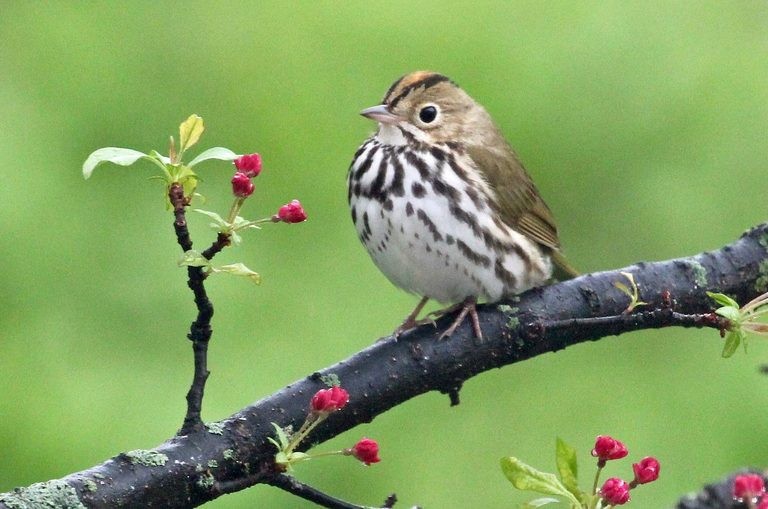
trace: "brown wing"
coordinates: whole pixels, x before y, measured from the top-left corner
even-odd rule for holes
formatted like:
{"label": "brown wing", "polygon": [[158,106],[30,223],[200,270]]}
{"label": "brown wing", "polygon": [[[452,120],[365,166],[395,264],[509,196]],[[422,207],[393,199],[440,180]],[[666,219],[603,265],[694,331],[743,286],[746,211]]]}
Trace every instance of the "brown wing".
{"label": "brown wing", "polygon": [[503,157],[482,147],[468,147],[468,154],[482,171],[491,187],[497,191],[497,211],[502,221],[521,233],[542,245],[552,249],[551,255],[555,268],[554,277],[559,280],[563,280],[578,276],[579,272],[570,265],[560,251],[557,230],[552,213],[541,197],[532,180],[512,150],[505,145]]}
{"label": "brown wing", "polygon": [[559,250],[559,241],[553,215],[541,197],[532,180],[512,150],[505,146],[503,156],[480,146],[468,147],[468,154],[479,167],[491,187],[496,191],[497,197],[498,214],[504,223],[539,243],[555,250]]}

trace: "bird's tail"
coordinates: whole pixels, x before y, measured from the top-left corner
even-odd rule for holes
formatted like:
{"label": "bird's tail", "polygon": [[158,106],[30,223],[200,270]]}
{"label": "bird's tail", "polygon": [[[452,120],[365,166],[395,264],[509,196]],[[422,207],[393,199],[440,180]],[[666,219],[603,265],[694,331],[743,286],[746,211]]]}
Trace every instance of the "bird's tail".
{"label": "bird's tail", "polygon": [[563,254],[558,250],[553,250],[551,253],[551,258],[554,264],[553,278],[561,281],[574,278],[581,274],[568,262]]}

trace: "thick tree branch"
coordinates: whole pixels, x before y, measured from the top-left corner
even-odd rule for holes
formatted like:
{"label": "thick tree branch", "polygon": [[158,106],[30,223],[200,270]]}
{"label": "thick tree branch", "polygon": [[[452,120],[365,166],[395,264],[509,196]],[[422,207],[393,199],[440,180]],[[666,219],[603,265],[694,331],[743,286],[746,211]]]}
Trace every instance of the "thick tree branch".
{"label": "thick tree branch", "polygon": [[[723,324],[710,315],[714,304],[706,295],[706,290],[727,293],[743,304],[768,289],[768,223],[748,231],[741,239],[719,250],[677,260],[633,265],[621,271],[631,272],[640,289],[640,299],[648,303],[631,315],[623,314],[629,299],[612,284],[625,279],[618,270],[591,274],[569,281],[530,291],[503,305],[486,305],[478,307],[485,340],[477,345],[469,325],[464,323],[449,340],[436,341],[439,332],[450,323],[451,317],[442,317],[435,328],[427,325],[402,335],[398,341],[389,337],[330,367],[314,373],[241,410],[221,423],[168,440],[148,454],[123,454],[94,467],[45,484],[34,485],[34,489],[14,496],[20,496],[50,486],[66,491],[88,507],[196,507],[222,494],[222,485],[245,487],[259,483],[274,483],[278,473],[273,468],[274,447],[266,439],[274,433],[271,422],[296,428],[304,421],[310,396],[323,386],[322,375],[336,374],[351,397],[346,409],[331,416],[313,432],[307,443],[320,443],[374,417],[411,398],[435,389],[456,398],[463,381],[482,372],[582,342],[639,329],[673,326],[720,328]],[[713,340],[719,340],[719,335],[710,333]]]}

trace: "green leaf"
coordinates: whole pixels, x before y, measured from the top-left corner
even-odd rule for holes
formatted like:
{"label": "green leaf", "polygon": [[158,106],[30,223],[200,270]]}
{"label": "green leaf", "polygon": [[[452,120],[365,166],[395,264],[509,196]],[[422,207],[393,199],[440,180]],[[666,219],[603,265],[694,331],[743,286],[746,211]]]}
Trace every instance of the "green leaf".
{"label": "green leaf", "polygon": [[142,152],[131,149],[115,147],[105,147],[95,151],[90,154],[84,163],[82,169],[84,178],[88,179],[96,167],[100,164],[105,162],[109,162],[123,166],[128,166],[134,163],[138,160],[149,156]]}
{"label": "green leaf", "polygon": [[[279,443],[278,449],[282,451],[286,449],[289,445],[289,441],[287,435],[283,429],[283,428],[273,422],[271,423],[275,430]],[[275,440],[270,439],[274,444]]]}
{"label": "green leaf", "polygon": [[505,475],[517,489],[531,491],[564,497],[570,502],[579,507],[580,501],[560,482],[554,474],[542,472],[537,470],[514,457],[505,457],[500,460],[502,470]]}
{"label": "green leaf", "polygon": [[578,486],[578,474],[576,450],[558,437],[556,440],[556,465],[561,480],[566,489],[577,498],[582,498],[582,493]]}
{"label": "green leaf", "polygon": [[304,460],[309,459],[312,457],[308,454],[301,452],[294,451],[288,455],[288,458],[289,462],[293,463]]}
{"label": "green leaf", "polygon": [[197,143],[204,130],[203,119],[194,113],[183,122],[181,124],[179,128],[180,140],[179,155],[183,154],[185,150]]}
{"label": "green leaf", "polygon": [[279,465],[289,465],[290,461],[287,454],[281,451],[275,454],[275,463]]}
{"label": "green leaf", "polygon": [[180,266],[206,267],[210,265],[210,261],[202,255],[202,254],[195,250],[188,250],[183,254],[181,259],[176,263]]}
{"label": "green leaf", "polygon": [[282,450],[281,445],[278,443],[279,442],[271,437],[267,437],[267,440],[275,446],[278,451],[280,451]]}
{"label": "green leaf", "polygon": [[260,284],[261,280],[261,275],[253,271],[246,266],[242,263],[233,263],[235,264],[224,265],[214,270],[217,272],[223,272],[238,276],[245,277],[249,278],[252,282],[256,284]]}
{"label": "green leaf", "polygon": [[741,314],[739,309],[731,306],[724,306],[715,310],[715,313],[731,321],[736,326],[740,323],[741,319]]}
{"label": "green leaf", "polygon": [[150,157],[152,157],[156,159],[164,164],[168,165],[172,164],[170,158],[159,153],[155,150],[150,151]]}
{"label": "green leaf", "polygon": [[742,334],[736,331],[732,331],[727,335],[723,349],[721,354],[723,358],[728,358],[732,356],[738,348],[740,343],[742,339]]}
{"label": "green leaf", "polygon": [[229,161],[236,159],[239,156],[227,148],[221,147],[214,147],[204,151],[187,164],[192,167],[199,163],[207,160],[214,159]]}
{"label": "green leaf", "polygon": [[547,505],[560,502],[560,500],[555,498],[547,497],[541,497],[543,498],[538,498],[530,501],[521,505],[521,509],[535,509]]}
{"label": "green leaf", "polygon": [[728,306],[733,307],[737,309],[740,307],[738,303],[730,297],[722,293],[706,292],[708,296],[712,299],[718,304],[722,306]]}
{"label": "green leaf", "polygon": [[222,231],[229,228],[230,224],[228,223],[217,213],[201,209],[193,209],[193,211],[203,214],[213,219],[214,223],[211,223],[210,226],[218,231]]}
{"label": "green leaf", "polygon": [[632,293],[628,287],[624,284],[618,281],[613,283],[614,286],[622,292],[629,296],[630,298],[632,297]]}

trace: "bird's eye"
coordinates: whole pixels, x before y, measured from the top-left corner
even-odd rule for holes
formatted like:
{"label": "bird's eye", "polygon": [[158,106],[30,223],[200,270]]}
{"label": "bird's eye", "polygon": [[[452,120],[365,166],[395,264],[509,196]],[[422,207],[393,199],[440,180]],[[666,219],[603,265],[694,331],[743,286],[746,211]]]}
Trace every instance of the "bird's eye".
{"label": "bird's eye", "polygon": [[422,108],[419,112],[419,118],[423,123],[428,124],[434,121],[437,116],[438,111],[435,106],[430,105]]}

